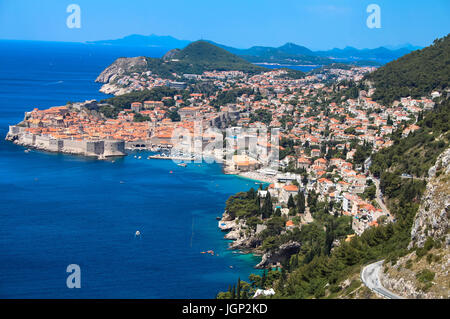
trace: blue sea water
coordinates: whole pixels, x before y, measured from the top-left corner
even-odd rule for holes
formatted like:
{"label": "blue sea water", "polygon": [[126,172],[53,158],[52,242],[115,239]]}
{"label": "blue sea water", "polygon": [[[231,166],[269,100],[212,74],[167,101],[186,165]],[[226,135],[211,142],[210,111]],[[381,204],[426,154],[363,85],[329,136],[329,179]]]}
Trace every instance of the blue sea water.
{"label": "blue sea water", "polygon": [[[43,43],[8,41],[0,41],[0,298],[214,298],[218,291],[225,290],[239,278],[244,279],[251,273],[259,258],[249,255],[235,254],[227,249],[227,242],[217,227],[216,217],[223,212],[225,201],[231,194],[259,186],[251,181],[223,174],[219,164],[189,164],[184,168],[165,160],[146,160],[146,152],[140,153],[143,159],[136,159],[133,155],[113,161],[99,161],[83,157],[32,151],[26,154],[23,148],[3,140],[9,126],[22,120],[24,112],[36,107],[42,108],[64,104],[68,101],[80,101],[106,98],[98,90],[100,85],[93,81],[101,71],[118,57],[145,55],[160,57],[166,50],[91,46],[78,44]],[[77,263],[81,268],[81,289],[66,288],[66,266]],[[219,256],[199,253],[212,248]],[[136,230],[141,231],[141,237],[135,237]]]}

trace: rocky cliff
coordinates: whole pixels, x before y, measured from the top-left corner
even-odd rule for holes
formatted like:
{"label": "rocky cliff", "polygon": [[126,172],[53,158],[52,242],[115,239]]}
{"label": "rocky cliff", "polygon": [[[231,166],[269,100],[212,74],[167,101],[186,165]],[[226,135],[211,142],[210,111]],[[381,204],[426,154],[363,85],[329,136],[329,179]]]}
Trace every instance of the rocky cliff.
{"label": "rocky cliff", "polygon": [[384,270],[380,275],[383,286],[407,298],[421,299],[440,298],[450,298],[450,276],[449,272],[450,262],[450,237],[448,233],[448,221],[450,213],[450,147],[438,157],[434,166],[429,169],[426,190],[421,200],[421,204],[414,221],[411,232],[411,241],[408,247],[411,251],[406,255],[393,262],[385,264]]}
{"label": "rocky cliff", "polygon": [[182,50],[178,49],[174,49],[169,51],[162,57],[162,60],[167,61],[169,61],[175,58],[175,56]]}
{"label": "rocky cliff", "polygon": [[145,57],[141,56],[140,57],[126,58],[119,58],[115,61],[109,66],[97,77],[96,82],[107,83],[112,82],[116,78],[121,75],[130,73],[135,72],[140,72],[144,71],[147,67],[147,62]]}
{"label": "rocky cliff", "polygon": [[265,253],[262,257],[261,262],[254,268],[266,268],[274,266],[278,266],[276,265],[284,262],[294,254],[298,253],[301,247],[300,243],[294,241],[290,241],[290,242],[283,244],[278,248],[274,251]]}
{"label": "rocky cliff", "polygon": [[222,231],[226,231],[227,233],[224,237],[225,239],[234,240],[229,244],[229,248],[233,250],[252,250],[256,248],[261,245],[262,241],[257,237],[257,233],[250,230],[246,225],[244,220],[234,219],[228,214],[224,211],[222,218],[219,222],[219,227]]}
{"label": "rocky cliff", "polygon": [[428,174],[429,176],[426,190],[422,199],[422,202],[414,222],[411,233],[411,242],[408,248],[417,247],[423,247],[428,237],[431,237],[435,240],[443,240],[447,246],[450,244],[450,236],[448,233],[448,221],[450,214],[450,147],[438,157],[435,165],[431,167]]}
{"label": "rocky cliff", "polygon": [[225,239],[234,240],[229,245],[229,249],[236,250],[241,250],[245,252],[250,252],[258,255],[262,255],[262,261],[254,267],[259,269],[276,267],[287,261],[292,255],[299,252],[301,245],[299,242],[291,241],[283,244],[275,249],[270,251],[266,251],[261,248],[263,241],[259,235],[268,226],[261,224],[256,226],[256,230],[250,228],[246,223],[245,219],[232,218],[226,211],[219,222],[219,228],[227,233],[224,237]]}

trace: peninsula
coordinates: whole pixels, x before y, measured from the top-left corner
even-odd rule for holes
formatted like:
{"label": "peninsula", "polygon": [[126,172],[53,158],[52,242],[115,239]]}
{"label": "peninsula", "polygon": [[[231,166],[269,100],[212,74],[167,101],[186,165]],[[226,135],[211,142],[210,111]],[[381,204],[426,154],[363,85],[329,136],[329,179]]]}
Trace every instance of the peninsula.
{"label": "peninsula", "polygon": [[101,159],[114,156],[125,156],[125,144],[123,140],[117,139],[112,135],[96,134],[97,128],[105,124],[100,118],[96,118],[83,112],[79,112],[70,106],[59,106],[40,111],[37,108],[30,112],[26,112],[24,120],[16,125],[10,126],[7,134],[6,139],[20,145],[46,151],[97,157]]}

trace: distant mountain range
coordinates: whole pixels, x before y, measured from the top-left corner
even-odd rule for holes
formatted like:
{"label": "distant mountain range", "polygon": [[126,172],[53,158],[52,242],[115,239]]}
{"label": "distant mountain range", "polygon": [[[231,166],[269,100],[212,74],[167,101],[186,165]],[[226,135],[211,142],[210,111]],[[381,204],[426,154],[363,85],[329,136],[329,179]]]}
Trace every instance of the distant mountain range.
{"label": "distant mountain range", "polygon": [[292,43],[288,43],[278,48],[273,47],[255,46],[248,49],[239,49],[223,45],[212,41],[207,41],[230,52],[243,58],[252,63],[275,63],[283,65],[315,65],[330,64],[336,62],[328,58],[315,55],[314,52],[305,47],[297,45]]}
{"label": "distant mountain range", "polygon": [[[338,62],[360,65],[382,65],[399,58],[404,55],[421,48],[410,44],[406,44],[402,46],[381,47],[373,49],[358,49],[351,47],[346,47],[342,49],[335,48],[331,50],[323,51],[313,51],[303,46],[292,43],[287,43],[279,47],[254,46],[247,49],[239,49],[210,41],[206,41],[224,49],[252,63],[274,63],[284,65],[325,65]],[[95,41],[87,42],[93,44],[144,47],[157,47],[169,50],[177,48],[182,49],[192,42],[190,41],[177,39],[171,36],[160,36],[152,34],[148,36],[140,35],[131,35],[120,39],[112,40]]]}

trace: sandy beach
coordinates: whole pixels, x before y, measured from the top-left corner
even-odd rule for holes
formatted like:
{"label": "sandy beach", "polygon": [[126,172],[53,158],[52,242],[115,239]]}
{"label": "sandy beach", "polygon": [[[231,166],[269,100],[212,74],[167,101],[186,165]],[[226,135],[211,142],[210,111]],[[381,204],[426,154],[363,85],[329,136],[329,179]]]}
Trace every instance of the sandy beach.
{"label": "sandy beach", "polygon": [[253,180],[259,182],[270,183],[274,183],[276,182],[276,178],[273,176],[269,176],[262,174],[258,172],[241,172],[237,174],[234,175],[237,175],[241,177]]}

